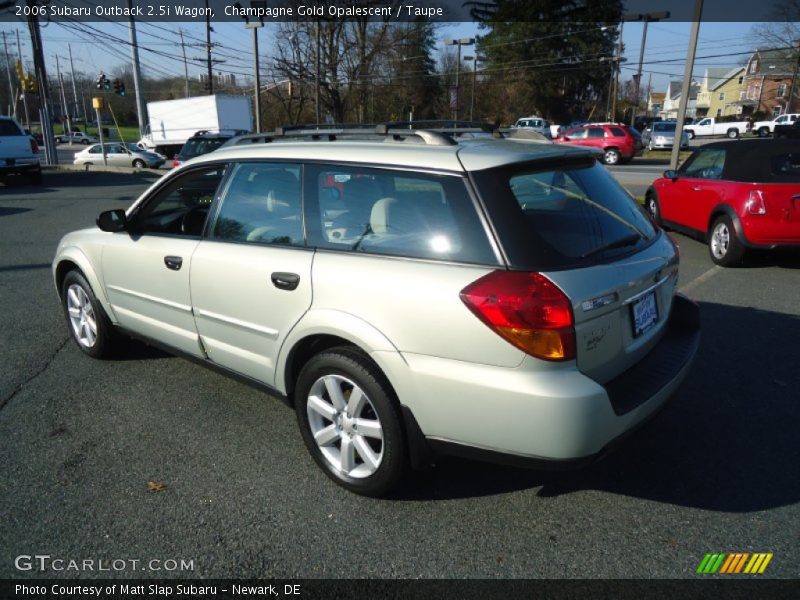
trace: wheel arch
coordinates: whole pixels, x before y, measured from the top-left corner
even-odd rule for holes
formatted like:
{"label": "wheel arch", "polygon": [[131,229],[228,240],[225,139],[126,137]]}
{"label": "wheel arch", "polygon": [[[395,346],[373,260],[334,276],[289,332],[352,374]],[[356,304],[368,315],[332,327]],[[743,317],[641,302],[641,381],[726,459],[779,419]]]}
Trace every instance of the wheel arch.
{"label": "wheel arch", "polygon": [[724,204],[719,204],[711,211],[707,225],[705,235],[705,240],[708,241],[714,221],[721,216],[725,215],[729,217],[733,225],[736,234],[743,243],[746,243],[746,238],[744,235],[743,228],[740,220],[734,209],[730,205]]}
{"label": "wheel arch", "polygon": [[68,272],[72,270],[77,270],[84,276],[91,287],[93,292],[112,322],[116,322],[116,318],[105,294],[104,288],[97,273],[84,253],[74,245],[61,250],[54,264],[53,270],[54,282],[59,298],[61,298],[63,282]]}
{"label": "wheel arch", "polygon": [[310,310],[287,336],[283,343],[276,362],[275,387],[289,398],[293,391],[297,376],[305,363],[315,354],[335,346],[352,346],[370,359],[384,374],[398,397],[402,397],[403,390],[396,385],[397,377],[395,373],[397,363],[404,362],[398,350],[385,335],[372,325],[353,315],[338,310]]}

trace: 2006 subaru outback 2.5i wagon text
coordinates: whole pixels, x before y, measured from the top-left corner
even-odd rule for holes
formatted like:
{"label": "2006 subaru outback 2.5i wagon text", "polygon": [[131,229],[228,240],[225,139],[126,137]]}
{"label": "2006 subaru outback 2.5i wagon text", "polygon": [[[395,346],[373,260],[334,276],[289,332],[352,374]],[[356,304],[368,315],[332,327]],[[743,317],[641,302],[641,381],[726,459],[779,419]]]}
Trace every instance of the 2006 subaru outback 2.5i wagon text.
{"label": "2006 subaru outback 2.5i wagon text", "polygon": [[423,466],[433,452],[558,465],[586,462],[662,407],[687,374],[700,340],[697,306],[676,293],[679,266],[677,248],[586,149],[542,143],[474,137],[463,142],[435,131],[377,130],[374,135],[340,133],[309,138],[302,132],[242,137],[235,145],[190,161],[152,186],[126,211],[108,211],[98,216],[98,227],[70,233],[59,244],[52,270],[71,333],[83,352],[97,358],[109,356],[120,333],[137,336],[263,384],[294,402],[302,436],[313,458],[334,481],[359,494],[382,495],[398,483],[406,465]]}

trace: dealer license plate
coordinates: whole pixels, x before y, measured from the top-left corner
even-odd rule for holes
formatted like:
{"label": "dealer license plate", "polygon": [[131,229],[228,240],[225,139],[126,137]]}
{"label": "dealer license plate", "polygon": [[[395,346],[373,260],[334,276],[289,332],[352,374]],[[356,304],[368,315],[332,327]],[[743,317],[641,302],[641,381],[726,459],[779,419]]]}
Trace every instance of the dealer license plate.
{"label": "dealer license plate", "polygon": [[656,306],[655,291],[650,291],[631,305],[633,322],[633,331],[634,337],[639,337],[656,323],[658,319],[657,304]]}

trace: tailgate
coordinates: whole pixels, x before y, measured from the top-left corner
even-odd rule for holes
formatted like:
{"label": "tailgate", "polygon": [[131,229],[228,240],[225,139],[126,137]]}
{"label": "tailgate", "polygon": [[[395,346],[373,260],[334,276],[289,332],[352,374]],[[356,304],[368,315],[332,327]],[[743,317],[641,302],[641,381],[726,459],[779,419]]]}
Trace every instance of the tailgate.
{"label": "tailgate", "polygon": [[575,270],[550,272],[546,273],[572,300],[575,321],[577,364],[579,370],[601,384],[610,381],[644,358],[663,336],[677,284],[677,255],[669,239],[662,232],[653,244],[642,251],[609,264],[597,265]]}
{"label": "tailgate", "polygon": [[26,135],[20,135],[16,136],[0,136],[0,158],[3,162],[3,164],[7,164],[9,159],[12,160],[19,158],[30,158],[34,156],[31,147],[30,138]]}

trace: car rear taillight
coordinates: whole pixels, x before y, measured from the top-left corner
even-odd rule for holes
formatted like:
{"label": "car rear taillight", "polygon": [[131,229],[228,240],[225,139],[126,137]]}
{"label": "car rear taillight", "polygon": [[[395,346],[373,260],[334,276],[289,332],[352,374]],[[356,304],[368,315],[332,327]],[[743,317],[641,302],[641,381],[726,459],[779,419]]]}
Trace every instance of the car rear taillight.
{"label": "car rear taillight", "polygon": [[39,151],[38,145],[36,141],[34,139],[30,139],[30,143],[31,151],[33,154],[37,154]]}
{"label": "car rear taillight", "polygon": [[574,359],[576,354],[574,322],[571,303],[566,295],[548,278],[536,272],[493,271],[472,283],[462,290],[459,297],[474,314],[499,335],[528,354],[546,360],[561,361]]}
{"label": "car rear taillight", "polygon": [[752,190],[749,195],[746,205],[749,213],[756,215],[763,215],[767,212],[763,194],[763,192],[759,190]]}
{"label": "car rear taillight", "polygon": [[181,162],[178,158],[173,158],[173,167],[177,167],[180,166]]}

